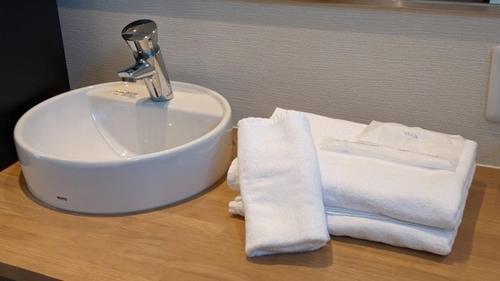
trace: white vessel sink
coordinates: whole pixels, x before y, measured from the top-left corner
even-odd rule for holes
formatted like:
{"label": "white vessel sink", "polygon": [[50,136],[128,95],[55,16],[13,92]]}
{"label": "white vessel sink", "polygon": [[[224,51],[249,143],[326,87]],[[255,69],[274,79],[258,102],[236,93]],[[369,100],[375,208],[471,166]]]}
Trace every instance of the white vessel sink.
{"label": "white vessel sink", "polygon": [[231,156],[231,110],[227,101],[219,94],[206,88],[186,83],[172,82],[175,98],[168,102],[152,102],[143,83],[111,82],[78,89],[59,95],[41,103],[30,110],[18,121],[14,134],[18,155],[29,190],[38,199],[56,208],[84,213],[105,214],[132,212],[160,207],[195,195],[213,184],[226,172]]}

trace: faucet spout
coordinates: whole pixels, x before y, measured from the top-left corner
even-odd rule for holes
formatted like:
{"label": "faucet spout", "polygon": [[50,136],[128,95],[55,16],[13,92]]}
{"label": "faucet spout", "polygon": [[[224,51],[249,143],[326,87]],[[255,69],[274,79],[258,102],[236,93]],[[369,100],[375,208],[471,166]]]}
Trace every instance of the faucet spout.
{"label": "faucet spout", "polygon": [[152,20],[139,20],[131,23],[124,27],[122,31],[122,36],[132,50],[136,61],[134,65],[122,71],[118,72],[118,76],[122,78],[122,80],[135,82],[138,80],[143,80],[153,101],[161,102],[170,100],[174,97],[171,85],[159,47],[157,43],[157,26]]}
{"label": "faucet spout", "polygon": [[134,81],[148,77],[153,76],[155,73],[155,69],[153,65],[149,64],[146,60],[142,59],[139,59],[136,63],[136,64],[126,69],[119,72],[118,71],[118,76],[123,79],[129,81]]}

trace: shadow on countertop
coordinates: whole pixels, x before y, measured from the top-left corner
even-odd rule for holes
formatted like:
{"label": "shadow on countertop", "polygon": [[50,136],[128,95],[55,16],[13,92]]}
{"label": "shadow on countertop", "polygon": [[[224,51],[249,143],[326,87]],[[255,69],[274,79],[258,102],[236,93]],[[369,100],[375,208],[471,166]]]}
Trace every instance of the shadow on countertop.
{"label": "shadow on countertop", "polygon": [[53,281],[60,280],[45,275],[28,270],[24,269],[14,266],[3,263],[0,262],[0,281],[26,280],[37,281]]}

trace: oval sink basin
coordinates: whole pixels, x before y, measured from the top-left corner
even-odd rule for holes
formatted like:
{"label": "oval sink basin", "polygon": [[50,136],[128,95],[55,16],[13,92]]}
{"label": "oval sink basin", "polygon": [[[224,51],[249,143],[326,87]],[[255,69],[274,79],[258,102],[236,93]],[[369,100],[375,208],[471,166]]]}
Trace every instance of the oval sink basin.
{"label": "oval sink basin", "polygon": [[17,123],[14,134],[17,151],[28,188],[35,197],[55,208],[83,213],[104,214],[125,213],[157,208],[193,196],[215,183],[228,170],[231,154],[231,110],[227,101],[219,94],[206,88],[188,83],[172,82],[175,98],[168,102],[154,102],[149,99],[149,95],[143,83],[112,82],[87,87],[67,92],[45,101],[25,113]]}

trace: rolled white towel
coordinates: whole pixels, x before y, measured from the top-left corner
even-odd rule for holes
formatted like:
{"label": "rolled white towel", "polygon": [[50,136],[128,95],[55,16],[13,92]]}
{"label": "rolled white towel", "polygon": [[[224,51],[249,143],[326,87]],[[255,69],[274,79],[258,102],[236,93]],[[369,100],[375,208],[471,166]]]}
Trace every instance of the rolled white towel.
{"label": "rolled white towel", "polygon": [[249,118],[238,121],[238,170],[241,194],[244,204],[246,235],[246,252],[249,257],[282,253],[301,252],[315,250],[325,245],[329,240],[324,209],[322,202],[321,179],[314,145],[311,136],[307,119],[303,113],[288,111],[273,115],[271,119],[255,118]]}

